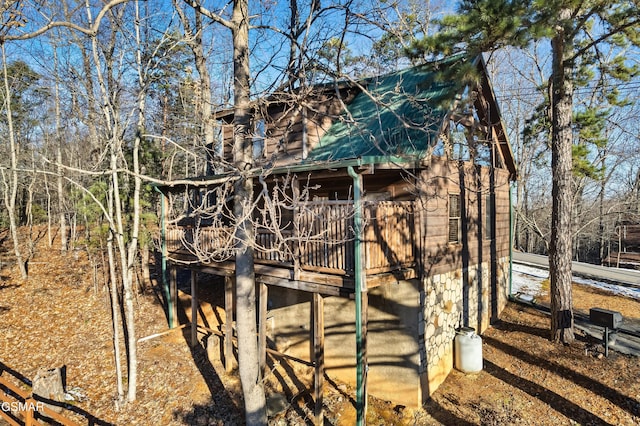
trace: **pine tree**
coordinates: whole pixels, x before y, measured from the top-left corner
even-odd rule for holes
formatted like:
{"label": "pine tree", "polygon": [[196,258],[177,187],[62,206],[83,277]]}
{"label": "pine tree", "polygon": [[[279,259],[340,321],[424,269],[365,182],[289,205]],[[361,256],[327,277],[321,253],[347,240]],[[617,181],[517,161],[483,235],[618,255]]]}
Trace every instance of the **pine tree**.
{"label": "pine tree", "polygon": [[[509,46],[525,48],[534,40],[549,39],[551,44],[552,66],[549,82],[549,93],[553,188],[552,192],[553,204],[549,255],[551,290],[551,340],[570,344],[574,339],[574,323],[571,284],[572,237],[572,189],[574,137],[573,132],[573,98],[577,72],[581,66],[590,62],[598,64],[599,77],[625,78],[636,71],[622,57],[610,62],[601,57],[600,50],[606,46],[615,48],[631,44],[640,44],[637,28],[640,18],[637,6],[632,0],[593,0],[581,2],[561,0],[551,2],[540,0],[462,0],[456,14],[447,16],[440,21],[441,29],[439,33],[416,42],[409,53],[414,56],[430,54],[449,54],[465,51],[469,56]],[[579,148],[575,154],[582,154]]]}

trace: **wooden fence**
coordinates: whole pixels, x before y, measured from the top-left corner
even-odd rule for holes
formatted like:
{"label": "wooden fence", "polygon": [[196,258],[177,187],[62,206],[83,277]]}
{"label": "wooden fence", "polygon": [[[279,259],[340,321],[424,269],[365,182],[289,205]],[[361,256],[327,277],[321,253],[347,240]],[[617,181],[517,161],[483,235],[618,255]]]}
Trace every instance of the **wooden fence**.
{"label": "wooden fence", "polygon": [[353,255],[354,251],[354,241],[353,218],[354,212],[353,203],[346,201],[326,201],[310,204],[300,216],[300,236],[302,241],[301,264],[302,269],[313,271],[340,274],[352,274],[354,267]]}
{"label": "wooden fence", "polygon": [[[46,422],[46,424],[52,423],[59,424],[66,426],[78,426],[80,425],[69,418],[50,409],[46,403],[31,396],[31,392],[25,390],[11,381],[9,374],[4,374],[5,370],[0,367],[0,418],[4,419],[9,425],[16,426],[27,426],[44,425],[39,419]],[[14,375],[13,376],[27,387],[28,385],[20,378]],[[95,424],[90,419],[89,424]]]}

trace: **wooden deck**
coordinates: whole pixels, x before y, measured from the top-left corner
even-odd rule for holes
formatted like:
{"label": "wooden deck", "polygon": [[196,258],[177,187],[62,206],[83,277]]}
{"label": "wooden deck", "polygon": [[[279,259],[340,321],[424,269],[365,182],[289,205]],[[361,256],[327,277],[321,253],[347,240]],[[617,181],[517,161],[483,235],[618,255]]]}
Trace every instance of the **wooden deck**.
{"label": "wooden deck", "polygon": [[603,265],[613,267],[617,267],[631,269],[635,269],[640,270],[640,252],[612,252],[610,256],[609,256],[603,260]]}
{"label": "wooden deck", "polygon": [[[355,235],[353,221],[353,203],[346,201],[323,201],[305,206],[304,211],[294,216],[285,229],[269,229],[263,226],[257,229],[255,241],[255,267],[258,280],[264,283],[326,294],[344,295],[353,291],[353,278],[355,265],[354,250]],[[416,226],[414,201],[395,202],[380,201],[363,203],[365,225],[361,234],[364,242],[364,267],[369,288],[389,282],[415,277],[415,259],[417,251],[413,244]],[[233,250],[234,243],[232,228],[174,226],[168,228],[166,232],[168,259],[172,263],[189,265],[188,268],[223,276],[234,275]]]}

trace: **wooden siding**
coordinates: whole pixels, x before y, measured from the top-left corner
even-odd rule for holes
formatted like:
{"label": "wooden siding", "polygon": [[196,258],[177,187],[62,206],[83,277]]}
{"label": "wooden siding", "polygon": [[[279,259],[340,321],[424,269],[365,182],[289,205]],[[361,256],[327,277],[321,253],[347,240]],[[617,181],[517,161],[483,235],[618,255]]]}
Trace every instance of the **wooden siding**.
{"label": "wooden siding", "polygon": [[384,201],[375,203],[365,203],[364,213],[366,224],[364,233],[365,247],[366,270],[371,273],[388,270],[389,267],[409,267],[415,264],[414,217],[414,201]]}
{"label": "wooden siding", "polygon": [[[265,121],[265,132],[264,161],[269,161],[274,165],[289,164],[293,161],[303,158],[303,141],[304,124],[306,120],[306,130],[307,148],[310,152],[343,111],[343,105],[348,104],[356,94],[357,90],[353,88],[342,88],[340,92],[340,98],[336,97],[334,89],[321,93],[313,92],[304,97],[299,94],[283,94],[287,99],[261,106],[255,113],[257,118],[262,117]],[[233,162],[233,136],[232,115],[224,116],[222,136],[224,159],[229,162]]]}
{"label": "wooden siding", "polygon": [[[489,168],[476,166],[469,163],[447,162],[438,158],[432,160],[431,166],[421,172],[418,187],[420,196],[417,205],[423,209],[420,211],[424,268],[427,274],[445,272],[463,267],[508,256],[510,224],[509,214],[509,190],[508,171],[494,168],[493,179]],[[462,206],[462,225],[460,242],[449,244],[449,194],[460,194]],[[494,197],[489,197],[494,204],[489,207],[493,216],[491,236],[486,235],[486,224],[485,220],[487,195],[493,193]]]}

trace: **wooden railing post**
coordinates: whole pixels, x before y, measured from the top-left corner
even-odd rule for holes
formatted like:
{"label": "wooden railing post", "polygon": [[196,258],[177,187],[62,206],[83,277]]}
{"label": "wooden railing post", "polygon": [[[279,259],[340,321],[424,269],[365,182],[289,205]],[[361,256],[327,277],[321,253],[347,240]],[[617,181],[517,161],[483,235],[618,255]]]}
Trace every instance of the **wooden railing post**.
{"label": "wooden railing post", "polygon": [[233,368],[233,345],[232,341],[233,337],[233,329],[232,325],[233,319],[233,304],[234,282],[234,278],[230,276],[225,276],[225,312],[224,335],[224,359],[225,369],[227,372],[231,372]]}
{"label": "wooden railing post", "polygon": [[194,348],[198,345],[197,331],[198,315],[198,309],[199,305],[198,298],[198,290],[197,273],[195,270],[191,270],[191,347]]}
{"label": "wooden railing post", "polygon": [[25,426],[33,426],[35,418],[35,413],[34,413],[36,405],[36,401],[32,398],[27,398],[24,400],[24,404],[23,408],[25,409],[24,415],[25,419]]}

